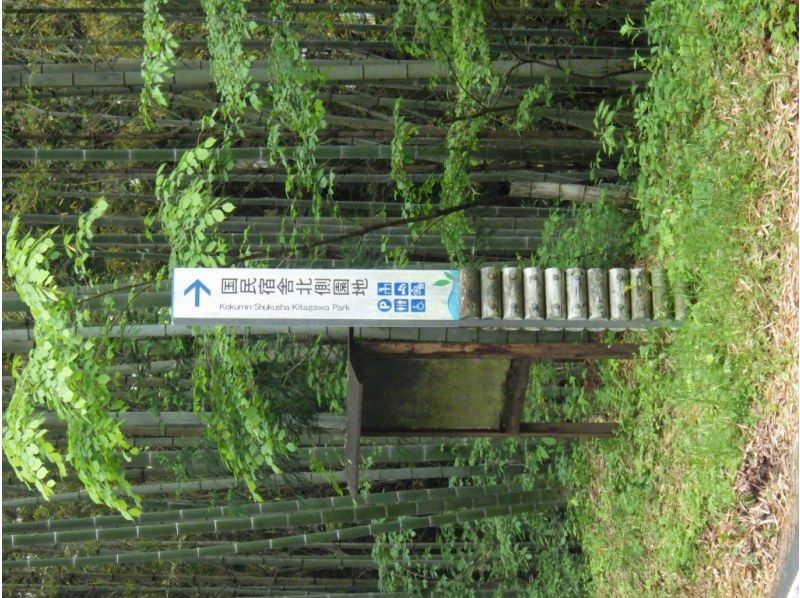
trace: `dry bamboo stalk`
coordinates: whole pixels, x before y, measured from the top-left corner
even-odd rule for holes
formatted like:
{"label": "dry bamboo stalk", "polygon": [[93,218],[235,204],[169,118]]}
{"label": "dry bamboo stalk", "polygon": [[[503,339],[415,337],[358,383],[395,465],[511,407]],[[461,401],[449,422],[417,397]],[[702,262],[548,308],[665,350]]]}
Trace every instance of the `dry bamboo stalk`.
{"label": "dry bamboo stalk", "polygon": [[589,304],[589,319],[609,319],[609,303],[608,280],[607,272],[603,269],[597,268],[592,268],[587,271],[587,285]]}
{"label": "dry bamboo stalk", "polygon": [[481,317],[484,319],[498,319],[502,317],[502,298],[501,271],[500,267],[491,266],[481,268]]}
{"label": "dry bamboo stalk", "polygon": [[566,290],[563,271],[559,268],[547,268],[544,273],[545,281],[546,319],[560,320],[565,319],[566,313]]}
{"label": "dry bamboo stalk", "polygon": [[460,272],[459,281],[460,286],[459,293],[459,315],[460,319],[472,319],[481,317],[481,274],[477,268],[462,268]]}
{"label": "dry bamboo stalk", "polygon": [[[529,267],[524,269],[523,274],[523,282],[525,303],[524,306],[524,313],[525,319],[536,319],[543,320],[546,316],[545,310],[544,283],[544,272],[542,268],[534,267]],[[526,330],[538,330],[535,328],[526,328]]]}
{"label": "dry bamboo stalk", "polygon": [[612,268],[609,272],[609,288],[610,312],[611,320],[630,320],[631,314],[631,303],[629,291],[630,277],[628,270],[624,268]]}
{"label": "dry bamboo stalk", "polygon": [[667,291],[665,271],[662,267],[656,267],[651,270],[651,277],[652,297],[653,311],[652,315],[654,320],[666,320],[669,316],[669,309],[667,301]]}
{"label": "dry bamboo stalk", "polygon": [[581,268],[571,268],[566,270],[567,313],[567,319],[572,320],[578,319],[583,320],[588,319],[587,279],[585,270]]}
{"label": "dry bamboo stalk", "polygon": [[518,267],[507,267],[502,269],[503,316],[503,319],[512,320],[522,319],[524,315],[524,298],[522,273]]}
{"label": "dry bamboo stalk", "polygon": [[631,320],[646,320],[651,319],[652,313],[649,278],[647,271],[641,268],[634,268],[630,270],[631,286]]}

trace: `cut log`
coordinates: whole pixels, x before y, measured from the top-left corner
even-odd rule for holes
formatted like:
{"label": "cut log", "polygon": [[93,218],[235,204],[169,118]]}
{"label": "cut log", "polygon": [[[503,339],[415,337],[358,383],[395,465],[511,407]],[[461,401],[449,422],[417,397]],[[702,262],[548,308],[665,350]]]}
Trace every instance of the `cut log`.
{"label": "cut log", "polygon": [[509,320],[515,320],[522,319],[524,315],[524,296],[522,274],[519,268],[513,267],[507,267],[502,269],[503,314],[503,318]]}
{"label": "cut log", "polygon": [[501,270],[499,267],[492,266],[481,268],[481,317],[484,319],[502,319],[502,299]]}
{"label": "cut log", "polygon": [[459,294],[459,319],[472,319],[481,317],[481,277],[478,268],[462,268],[459,277],[460,283]]}
{"label": "cut log", "polygon": [[546,311],[546,318],[556,320],[565,319],[566,313],[566,291],[563,272],[558,268],[547,268],[545,271],[545,289]]}
{"label": "cut log", "polygon": [[589,319],[609,319],[608,274],[604,269],[596,268],[592,268],[587,271],[587,282],[589,306]]}
{"label": "cut log", "polygon": [[567,306],[567,319],[572,320],[584,320],[588,318],[588,307],[586,271],[581,268],[569,268],[566,272]]}
{"label": "cut log", "polygon": [[667,293],[666,278],[664,269],[660,267],[656,267],[651,270],[651,279],[652,297],[653,311],[652,315],[654,320],[665,320],[669,318],[669,308],[667,300]]}
{"label": "cut log", "polygon": [[631,316],[631,303],[629,291],[630,281],[629,271],[624,268],[614,268],[609,271],[609,286],[610,312],[611,320],[630,320]]}
{"label": "cut log", "polygon": [[650,289],[649,275],[646,270],[639,268],[634,268],[630,270],[631,284],[631,319],[636,320],[647,320],[652,318],[652,311]]}

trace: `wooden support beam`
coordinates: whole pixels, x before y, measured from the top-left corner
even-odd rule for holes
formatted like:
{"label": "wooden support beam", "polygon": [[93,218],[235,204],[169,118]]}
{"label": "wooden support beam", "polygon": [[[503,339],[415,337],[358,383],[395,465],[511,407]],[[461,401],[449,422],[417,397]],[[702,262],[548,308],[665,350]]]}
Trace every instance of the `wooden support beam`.
{"label": "wooden support beam", "polygon": [[348,330],[346,415],[345,430],[345,479],[349,492],[353,496],[358,496],[359,490],[360,443],[363,396],[363,387],[358,378],[353,362],[353,327]]}
{"label": "wooden support beam", "polygon": [[356,344],[361,352],[402,357],[493,359],[504,358],[537,361],[567,361],[601,359],[628,359],[634,357],[639,349],[639,345],[628,343],[611,344],[591,343],[553,343],[531,344],[527,343],[501,344],[462,342],[437,342],[361,341]]}
{"label": "wooden support beam", "polygon": [[614,422],[562,423],[522,423],[519,432],[512,432],[495,430],[455,429],[434,429],[397,431],[387,430],[362,430],[362,436],[367,437],[373,436],[414,437],[422,435],[429,437],[472,437],[495,438],[534,437],[546,437],[583,439],[588,438],[611,438],[619,426]]}
{"label": "wooden support beam", "polygon": [[501,418],[501,428],[510,433],[514,434],[520,431],[526,393],[529,385],[531,361],[515,359],[511,361],[506,380],[504,409]]}

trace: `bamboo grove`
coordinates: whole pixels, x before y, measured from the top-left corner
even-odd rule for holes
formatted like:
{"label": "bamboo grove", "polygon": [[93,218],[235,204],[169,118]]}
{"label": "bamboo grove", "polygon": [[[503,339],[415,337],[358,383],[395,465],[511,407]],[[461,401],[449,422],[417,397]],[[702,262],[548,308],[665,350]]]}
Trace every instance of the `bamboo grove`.
{"label": "bamboo grove", "polygon": [[[363,452],[361,497],[343,496],[343,332],[335,329],[230,328],[201,331],[169,325],[170,269],[196,266],[437,267],[535,262],[573,220],[575,204],[600,203],[626,219],[632,163],[626,152],[633,96],[647,81],[645,40],[621,34],[643,19],[639,2],[563,4],[469,0],[407,0],[368,4],[287,2],[280,0],[138,0],[116,3],[4,2],[4,118],[3,473],[3,565],[10,592],[105,593],[124,591],[253,595],[445,589],[490,592],[502,584],[524,583],[487,568],[468,574],[463,562],[475,562],[489,522],[498,528],[519,517],[546,523],[565,505],[568,489],[533,487],[525,474],[532,453],[545,460],[550,440],[370,439]],[[523,534],[507,551],[522,556],[535,548]],[[396,562],[416,572],[416,582],[398,581]],[[557,399],[563,388],[557,378],[547,382],[546,395]],[[562,340],[566,334],[541,332],[542,340]]]}

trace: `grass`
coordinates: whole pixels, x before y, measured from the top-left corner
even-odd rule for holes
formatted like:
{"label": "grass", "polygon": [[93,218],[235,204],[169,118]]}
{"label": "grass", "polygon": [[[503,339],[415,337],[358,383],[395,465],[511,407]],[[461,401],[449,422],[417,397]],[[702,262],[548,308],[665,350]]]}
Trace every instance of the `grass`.
{"label": "grass", "polygon": [[755,424],[759,411],[752,408],[761,398],[768,381],[788,367],[793,350],[777,351],[769,324],[782,287],[780,250],[790,234],[781,221],[792,159],[791,126],[775,127],[775,114],[768,109],[778,95],[783,103],[791,102],[795,91],[790,83],[797,47],[794,10],[789,2],[742,2],[655,2],[648,8],[648,30],[657,48],[650,87],[637,107],[639,177],[637,199],[643,233],[637,248],[642,261],[656,260],[666,264],[670,278],[686,280],[692,292],[692,312],[680,330],[671,335],[640,337],[648,343],[640,358],[627,365],[612,363],[601,367],[593,409],[621,422],[621,433],[616,439],[585,448],[575,463],[579,489],[574,511],[590,573],[590,590],[597,595],[648,595],[694,593],[698,570],[722,555],[711,550],[703,534],[741,502],[755,500],[755,496],[733,491],[748,429]]}

